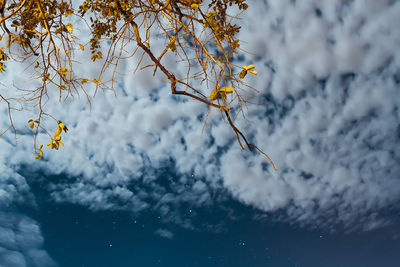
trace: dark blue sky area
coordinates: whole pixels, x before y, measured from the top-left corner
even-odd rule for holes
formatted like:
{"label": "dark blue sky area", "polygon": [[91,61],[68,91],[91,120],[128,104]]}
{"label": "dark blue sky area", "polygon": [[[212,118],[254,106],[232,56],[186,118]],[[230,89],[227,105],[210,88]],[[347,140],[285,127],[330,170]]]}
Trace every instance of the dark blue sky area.
{"label": "dark blue sky area", "polygon": [[[400,248],[399,223],[386,228],[369,232],[345,234],[341,233],[331,234],[315,230],[310,230],[282,223],[261,222],[251,218],[258,212],[233,200],[228,201],[223,205],[230,206],[237,214],[236,219],[229,218],[225,213],[218,214],[211,209],[199,211],[194,210],[197,216],[190,219],[199,225],[210,225],[196,230],[185,229],[175,224],[162,222],[160,217],[154,212],[134,216],[128,212],[120,211],[103,211],[93,212],[84,207],[70,204],[57,204],[47,201],[46,192],[34,185],[40,209],[28,212],[40,223],[45,243],[45,248],[58,264],[65,267],[114,266],[257,266],[345,266],[353,267],[384,266],[397,266],[400,261]],[[165,229],[173,234],[172,239],[161,237],[154,233],[159,229]],[[209,229],[219,229],[214,231]]]}

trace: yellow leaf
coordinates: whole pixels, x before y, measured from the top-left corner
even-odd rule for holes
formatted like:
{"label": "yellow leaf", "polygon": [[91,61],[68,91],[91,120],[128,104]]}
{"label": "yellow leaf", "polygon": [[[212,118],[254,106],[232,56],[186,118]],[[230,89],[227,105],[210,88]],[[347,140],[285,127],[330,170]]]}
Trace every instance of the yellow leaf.
{"label": "yellow leaf", "polygon": [[81,50],[84,51],[84,46],[81,44],[79,44]]}
{"label": "yellow leaf", "polygon": [[248,72],[254,75],[257,75],[257,71],[253,70],[251,70],[255,68],[255,65],[251,65],[253,64],[249,65],[246,65],[248,66],[244,65],[242,66],[242,70],[239,75],[240,78],[242,79],[246,76]]}
{"label": "yellow leaf", "polygon": [[36,62],[35,66],[34,67],[34,68],[38,68],[39,66],[39,62]]}
{"label": "yellow leaf", "polygon": [[223,87],[218,91],[222,92],[227,93],[232,93],[234,89],[229,87]]}
{"label": "yellow leaf", "polygon": [[72,23],[69,22],[66,26],[66,27],[68,31],[68,32],[72,33],[73,31],[73,27]]}
{"label": "yellow leaf", "polygon": [[98,50],[97,54],[94,54],[89,58],[94,61],[97,59],[103,58],[103,54],[99,51]]}
{"label": "yellow leaf", "polygon": [[210,99],[213,100],[217,99],[219,95],[218,89],[217,91],[215,88],[215,91],[214,89],[210,95]]}
{"label": "yellow leaf", "polygon": [[251,70],[248,71],[248,72],[254,75],[257,75],[257,71]]}
{"label": "yellow leaf", "polygon": [[217,13],[214,11],[209,11],[206,16],[209,17],[213,16]]}
{"label": "yellow leaf", "polygon": [[60,141],[61,140],[61,136],[55,136],[54,139],[56,141]]}
{"label": "yellow leaf", "polygon": [[100,84],[98,83],[102,84],[101,78],[97,78],[99,79],[95,79],[91,81],[97,85]]}
{"label": "yellow leaf", "polygon": [[42,79],[43,82],[47,81],[49,79],[50,75],[49,73],[45,73],[43,78]]}
{"label": "yellow leaf", "polygon": [[34,127],[34,122],[30,122],[29,125],[29,126],[32,130]]}
{"label": "yellow leaf", "polygon": [[54,137],[55,135],[55,137],[60,135],[62,130],[60,127],[57,127],[56,131]]}
{"label": "yellow leaf", "polygon": [[244,65],[241,67],[246,70],[250,70],[256,67],[254,66],[256,65],[246,65],[248,66]]}
{"label": "yellow leaf", "polygon": [[60,121],[58,121],[58,125],[61,130],[64,130],[65,134],[68,130],[68,128]]}
{"label": "yellow leaf", "polygon": [[0,64],[0,73],[5,72],[5,66],[1,61]]}
{"label": "yellow leaf", "polygon": [[58,121],[59,128],[61,128],[61,130],[64,130],[65,134],[68,130],[68,128],[60,121]]}
{"label": "yellow leaf", "polygon": [[35,158],[36,160],[40,159],[41,156],[40,155],[36,155]]}
{"label": "yellow leaf", "polygon": [[197,4],[192,4],[191,7],[193,9],[198,9],[199,7],[199,5]]}
{"label": "yellow leaf", "polygon": [[63,142],[59,141],[57,142],[62,145],[63,146],[64,146]]}
{"label": "yellow leaf", "polygon": [[[5,61],[9,59],[9,58],[5,53],[0,50],[0,59],[1,61]],[[0,39],[1,41],[1,36]]]}
{"label": "yellow leaf", "polygon": [[65,13],[65,17],[67,17],[72,14],[73,14],[74,10],[75,9],[67,9]]}
{"label": "yellow leaf", "polygon": [[244,69],[240,72],[239,76],[242,80],[247,74],[247,70]]}
{"label": "yellow leaf", "polygon": [[60,74],[64,76],[68,76],[68,69],[64,67],[60,69]]}

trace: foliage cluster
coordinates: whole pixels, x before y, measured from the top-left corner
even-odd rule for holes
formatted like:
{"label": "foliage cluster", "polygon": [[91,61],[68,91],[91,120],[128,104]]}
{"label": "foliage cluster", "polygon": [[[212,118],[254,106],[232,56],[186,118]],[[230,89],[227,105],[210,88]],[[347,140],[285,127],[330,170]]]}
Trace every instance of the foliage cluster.
{"label": "foliage cluster", "polygon": [[[43,117],[50,117],[57,122],[57,132],[63,130],[64,124],[46,112],[46,102],[52,101],[49,92],[56,90],[59,96],[57,100],[61,102],[74,94],[81,93],[85,94],[90,104],[89,97],[85,87],[92,83],[97,89],[113,89],[119,62],[141,52],[141,58],[148,57],[153,63],[145,68],[154,68],[154,74],[159,70],[168,80],[172,94],[182,95],[204,103],[212,109],[217,109],[219,114],[229,125],[235,133],[242,149],[257,150],[268,157],[264,152],[247,140],[245,136],[234,124],[235,119],[238,114],[245,116],[244,109],[250,101],[245,89],[256,90],[245,83],[245,76],[249,73],[257,75],[254,65],[238,66],[233,63],[234,56],[240,51],[240,43],[236,36],[241,27],[233,23],[237,14],[249,8],[245,0],[135,0],[85,0],[79,3],[69,0],[0,0],[0,72],[4,72],[8,61],[33,62],[29,67],[33,76],[41,85],[33,89],[24,89],[27,94],[17,100],[33,106],[37,112],[37,117],[29,120],[29,125],[35,132],[35,147],[38,159],[43,156],[42,145],[37,145],[37,136],[40,131],[45,131],[50,137],[49,147],[57,149],[62,144],[60,134],[51,135],[41,124]],[[76,63],[75,51],[89,49],[91,54],[91,60],[101,62],[102,67],[96,78],[85,77],[73,71]],[[166,53],[174,53],[177,61],[186,62],[187,74],[181,77],[167,68],[162,60]],[[91,35],[86,43],[73,34],[76,27],[70,18],[81,20],[90,29]],[[153,40],[156,35],[165,38],[165,46],[162,52],[158,53]],[[10,124],[6,131],[14,128],[12,120],[10,100],[0,94],[0,100],[8,105]],[[106,73],[112,73],[109,79],[105,81]],[[128,48],[135,43],[136,50]]]}

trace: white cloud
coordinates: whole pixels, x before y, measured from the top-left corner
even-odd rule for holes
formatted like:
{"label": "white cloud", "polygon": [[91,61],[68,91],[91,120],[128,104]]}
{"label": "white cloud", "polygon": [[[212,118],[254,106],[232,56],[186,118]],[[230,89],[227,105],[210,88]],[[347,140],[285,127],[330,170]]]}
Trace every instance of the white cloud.
{"label": "white cloud", "polygon": [[174,235],[173,233],[165,229],[157,229],[155,232],[155,234],[161,237],[168,239],[173,239]]}
{"label": "white cloud", "polygon": [[51,258],[43,248],[42,250],[43,240],[39,227],[36,222],[29,218],[20,214],[5,212],[0,212],[0,266],[44,266],[57,266]]}
{"label": "white cloud", "polygon": [[35,208],[37,204],[29,186],[25,178],[15,171],[20,162],[14,162],[10,155],[26,155],[26,146],[20,145],[25,149],[18,151],[8,142],[7,138],[1,138],[0,143],[0,175],[0,266],[35,266],[39,267],[50,266],[56,266],[56,264],[43,248],[43,238],[38,223],[30,218],[15,211],[20,206],[22,206]]}
{"label": "white cloud", "polygon": [[[241,38],[243,48],[256,54],[245,58],[245,63],[255,62],[259,75],[255,78],[248,78],[249,83],[261,90],[260,101],[265,106],[255,105],[249,107],[249,122],[239,117],[236,122],[251,139],[271,156],[280,170],[276,173],[272,171],[267,160],[258,153],[241,152],[228,125],[217,119],[201,135],[203,122],[197,119],[208,111],[207,107],[192,100],[180,102],[171,97],[170,90],[161,76],[152,77],[152,71],[137,72],[135,76],[122,77],[116,89],[117,97],[111,92],[98,92],[90,112],[83,98],[72,101],[68,104],[48,104],[48,112],[63,120],[71,130],[63,138],[66,146],[59,151],[45,151],[45,160],[38,162],[33,160],[25,117],[15,114],[17,127],[26,135],[20,134],[18,146],[1,152],[3,165],[2,169],[24,163],[52,174],[66,173],[71,179],[53,185],[54,200],[78,203],[94,209],[125,209],[137,212],[155,206],[162,215],[173,220],[171,214],[186,204],[202,206],[218,201],[212,196],[215,190],[225,189],[237,199],[268,214],[280,210],[286,211],[286,220],[329,227],[339,224],[349,228],[369,229],[387,224],[387,217],[380,217],[379,211],[398,203],[400,192],[398,163],[400,158],[398,125],[400,100],[398,87],[393,78],[399,71],[399,16],[400,2],[392,1],[300,1],[275,0],[251,5],[244,14]],[[165,177],[158,171],[171,166],[170,159],[175,165],[173,177]],[[121,69],[132,69],[137,63],[138,57],[127,62]],[[88,65],[80,65],[76,71],[94,73]],[[39,143],[47,143],[48,136],[39,135]],[[183,217],[174,219],[191,227]],[[0,198],[10,197],[0,190]],[[169,65],[180,72],[182,67]],[[4,115],[0,123],[7,124]],[[48,122],[49,127],[56,127]]]}

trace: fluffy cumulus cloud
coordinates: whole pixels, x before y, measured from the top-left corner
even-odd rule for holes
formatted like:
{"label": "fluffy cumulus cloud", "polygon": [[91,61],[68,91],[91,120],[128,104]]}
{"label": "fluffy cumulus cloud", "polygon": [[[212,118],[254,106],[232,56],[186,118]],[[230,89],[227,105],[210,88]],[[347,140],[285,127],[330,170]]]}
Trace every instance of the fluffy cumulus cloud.
{"label": "fluffy cumulus cloud", "polygon": [[[331,1],[325,4],[318,1],[268,1],[266,9],[260,10],[251,5],[249,22],[259,38],[248,42],[246,48],[256,53],[255,59],[265,63],[261,73],[267,73],[256,85],[264,89],[266,109],[258,108],[252,113],[259,118],[259,122],[252,125],[258,145],[262,143],[279,165],[280,171],[266,178],[258,159],[242,162],[242,169],[249,168],[254,179],[240,179],[240,171],[226,166],[222,167],[224,183],[237,197],[266,211],[284,208],[290,217],[307,224],[328,225],[339,221],[350,229],[362,217],[366,223],[361,226],[368,230],[379,225],[379,210],[396,203],[399,197],[400,180],[399,149],[396,145],[399,141],[399,77],[400,55],[395,48],[400,44],[400,30],[394,26],[399,22],[400,3],[396,1]],[[233,161],[237,156],[227,153],[225,161]],[[266,17],[263,21],[255,20],[262,14]],[[262,123],[266,115],[270,119],[268,123]],[[247,33],[242,39],[251,40]]]}
{"label": "fluffy cumulus cloud", "polygon": [[[371,229],[387,224],[391,219],[380,212],[388,208],[398,209],[400,190],[400,149],[398,145],[400,137],[400,55],[399,48],[400,1],[346,0],[321,1],[305,0],[272,0],[249,3],[250,7],[242,16],[241,47],[255,54],[237,58],[237,64],[255,64],[259,74],[256,78],[248,77],[246,81],[260,90],[257,100],[260,105],[249,106],[248,121],[238,117],[236,122],[252,141],[269,154],[277,165],[278,171],[274,172],[265,158],[260,154],[241,151],[229,126],[217,119],[202,132],[204,116],[209,109],[202,104],[171,95],[168,86],[163,83],[164,77],[138,71],[136,75],[120,77],[113,92],[97,92],[90,110],[83,96],[64,103],[47,104],[47,111],[66,123],[70,130],[64,137],[65,147],[58,151],[46,151],[44,160],[34,162],[30,145],[32,140],[22,113],[15,118],[15,124],[20,129],[17,146],[1,152],[2,170],[22,164],[43,170],[48,174],[63,175],[67,177],[51,183],[52,197],[57,201],[78,203],[94,209],[120,209],[138,212],[151,208],[159,211],[163,217],[189,227],[190,223],[178,214],[185,205],[204,207],[222,200],[215,192],[227,192],[237,200],[272,215],[279,210],[280,219],[326,229],[340,225],[348,229]],[[14,198],[26,191],[23,179],[6,177],[5,182],[12,190],[0,191],[0,198]],[[139,59],[139,55],[124,63],[121,68],[127,71],[134,69]],[[77,70],[92,75],[96,70],[80,64]],[[178,72],[183,71],[173,64],[173,57],[165,57],[165,63]],[[38,142],[47,143],[45,134],[39,134]],[[6,118],[2,115],[1,122],[7,124]],[[55,127],[49,120],[48,127]]]}
{"label": "fluffy cumulus cloud", "polygon": [[13,212],[0,212],[0,266],[56,266],[56,264],[42,247],[43,243],[43,239],[38,224],[30,218]]}
{"label": "fluffy cumulus cloud", "polygon": [[25,178],[16,172],[14,166],[11,162],[10,153],[17,153],[11,142],[8,142],[7,138],[1,138],[0,143],[1,150],[0,153],[0,213],[0,266],[56,266],[55,263],[43,248],[43,238],[41,233],[39,224],[30,218],[17,212],[17,207],[23,205],[35,208],[36,204],[35,199]]}

